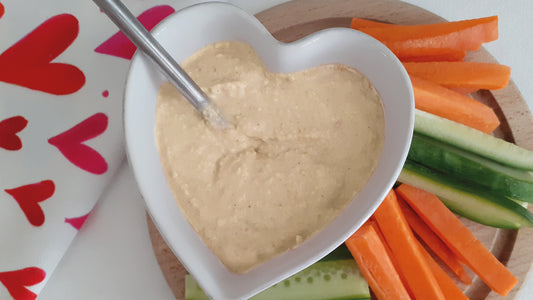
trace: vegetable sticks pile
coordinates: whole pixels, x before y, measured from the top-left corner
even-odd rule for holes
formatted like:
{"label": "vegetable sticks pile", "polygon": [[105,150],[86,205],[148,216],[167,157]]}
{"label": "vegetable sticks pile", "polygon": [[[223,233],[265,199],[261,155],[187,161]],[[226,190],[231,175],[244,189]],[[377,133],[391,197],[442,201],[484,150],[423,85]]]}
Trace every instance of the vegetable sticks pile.
{"label": "vegetable sticks pile", "polygon": [[506,228],[519,228],[523,226],[533,227],[533,216],[519,200],[533,203],[533,152],[490,136],[501,123],[491,107],[472,98],[468,94],[484,89],[492,90],[505,88],[510,80],[510,68],[500,64],[464,61],[467,52],[479,49],[483,43],[498,39],[498,17],[493,17],[425,25],[396,25],[354,18],[351,23],[351,28],[364,32],[384,43],[402,62],[411,79],[415,100],[415,134],[408,158],[399,180],[402,184],[390,192],[370,220],[345,242],[378,299],[468,299],[427,251],[432,252],[462,283],[471,284],[472,280],[465,270],[465,266],[474,272],[495,292],[505,297],[519,280],[463,225],[453,211],[485,225]]}
{"label": "vegetable sticks pile", "polygon": [[440,257],[439,251],[446,252],[447,260],[453,262],[453,268],[448,265],[462,282],[472,282],[463,268],[463,264],[467,266],[479,276],[493,291],[505,297],[519,280],[501,263],[435,195],[405,184],[403,184],[394,190],[390,191],[371,219],[367,222],[345,242],[360,268],[362,273],[378,299],[468,299],[422,245],[419,240],[423,241],[429,249],[434,249],[435,254]]}
{"label": "vegetable sticks pile", "polygon": [[415,97],[415,108],[467,125],[489,134],[500,125],[498,118],[492,109],[483,104],[465,95],[480,89],[502,89],[508,84],[510,77],[510,68],[499,64],[472,62],[463,61],[466,51],[478,50],[483,43],[494,41],[498,38],[498,20],[497,16],[470,20],[423,25],[398,25],[375,22],[362,19],[354,18],[350,27],[370,35],[385,44],[403,63],[412,80]]}

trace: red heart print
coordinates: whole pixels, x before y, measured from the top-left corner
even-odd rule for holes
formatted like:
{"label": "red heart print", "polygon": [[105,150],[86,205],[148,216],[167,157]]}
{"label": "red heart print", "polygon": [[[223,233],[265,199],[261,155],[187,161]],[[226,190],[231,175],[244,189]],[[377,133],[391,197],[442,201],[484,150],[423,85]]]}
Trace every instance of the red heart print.
{"label": "red heart print", "polygon": [[16,134],[21,131],[25,128],[28,122],[24,117],[20,116],[15,116],[10,118],[0,121],[0,147],[1,147],[7,150],[18,150],[22,148],[22,143],[20,139]]}
{"label": "red heart print", "polygon": [[[97,47],[94,51],[100,53],[114,56],[130,60],[133,56],[136,50],[136,46],[120,31],[119,31]],[[175,11],[171,6],[165,5],[159,5],[161,6],[156,6],[145,11],[137,18],[141,24],[143,24],[147,30],[151,30],[156,25],[169,15]]]}
{"label": "red heart print", "polygon": [[70,129],[56,136],[49,139],[48,142],[58,148],[65,158],[78,167],[88,172],[95,174],[102,174],[106,172],[108,168],[108,166],[105,160],[97,151],[82,143],[101,134],[106,130],[108,123],[108,117],[103,113],[97,113],[76,125]]}
{"label": "red heart print", "polygon": [[12,271],[4,272],[0,272],[0,281],[6,288],[12,297],[16,300],[31,300],[36,299],[37,295],[26,288],[26,287],[34,285],[39,283],[45,279],[46,275],[45,271],[39,268],[35,267],[28,267],[28,268]]}
{"label": "red heart print", "polygon": [[75,17],[69,14],[61,14],[48,19],[30,33],[0,55],[0,80],[9,83],[44,92],[56,95],[64,95],[73,93],[79,90],[85,83],[85,77],[82,71],[73,65],[61,63],[50,62],[68,48],[76,38],[79,30],[78,21]]}
{"label": "red heart print", "polygon": [[79,217],[69,218],[65,218],[65,223],[66,223],[70,224],[73,227],[78,230],[80,230],[89,215],[89,213]]}
{"label": "red heart print", "polygon": [[45,220],[45,216],[43,211],[39,204],[41,202],[49,198],[54,194],[55,188],[54,182],[51,180],[45,180],[40,182],[26,185],[11,189],[4,190],[13,197],[17,202],[30,223],[35,226],[41,226]]}
{"label": "red heart print", "polygon": [[0,1],[0,19],[4,14],[5,10],[3,5]]}

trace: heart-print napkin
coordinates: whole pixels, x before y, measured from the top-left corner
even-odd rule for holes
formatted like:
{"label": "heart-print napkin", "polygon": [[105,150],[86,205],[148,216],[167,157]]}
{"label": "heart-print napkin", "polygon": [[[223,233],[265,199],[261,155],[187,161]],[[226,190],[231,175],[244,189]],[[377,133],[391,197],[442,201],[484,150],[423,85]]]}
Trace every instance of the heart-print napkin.
{"label": "heart-print napkin", "polygon": [[[136,48],[107,18],[91,0],[52,0],[0,0],[0,299],[35,299],[66,251],[124,157],[122,118],[123,90],[129,65]],[[125,3],[149,30],[177,9],[201,1],[160,1],[130,0]]]}

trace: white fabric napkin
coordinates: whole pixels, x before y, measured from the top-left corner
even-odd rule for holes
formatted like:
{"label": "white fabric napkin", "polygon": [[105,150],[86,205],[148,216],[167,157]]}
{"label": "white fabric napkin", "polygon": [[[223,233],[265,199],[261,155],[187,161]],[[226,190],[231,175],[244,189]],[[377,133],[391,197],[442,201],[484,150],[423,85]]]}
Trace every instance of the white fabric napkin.
{"label": "white fabric napkin", "polygon": [[[130,61],[136,49],[92,1],[52,0],[0,0],[0,242],[0,299],[35,299],[63,256],[75,236],[125,156],[124,151],[122,120],[123,90]],[[124,2],[147,28],[151,28],[177,9],[200,1],[153,1],[132,0]]]}

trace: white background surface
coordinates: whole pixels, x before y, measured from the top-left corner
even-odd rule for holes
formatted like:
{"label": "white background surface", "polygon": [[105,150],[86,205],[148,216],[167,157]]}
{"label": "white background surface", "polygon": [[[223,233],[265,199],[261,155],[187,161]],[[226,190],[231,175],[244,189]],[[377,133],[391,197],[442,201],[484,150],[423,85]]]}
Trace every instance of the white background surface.
{"label": "white background surface", "polygon": [[[39,296],[38,300],[87,299],[174,299],[165,281],[154,256],[148,234],[143,201],[127,163],[125,162],[89,217],[71,247]],[[500,18],[500,39],[485,46],[501,63],[511,66],[513,79],[529,106],[533,108],[533,87],[529,82],[528,74],[533,68],[533,62],[528,55],[533,52],[533,39],[530,35],[533,31],[533,19],[527,16],[533,9],[533,1],[525,0],[502,1],[498,0],[474,0],[466,1],[458,0],[436,1],[410,0],[405,2],[417,5],[440,15],[449,20],[457,20],[488,16],[497,14]],[[276,0],[235,0],[230,1],[250,12],[255,13],[284,1]],[[516,299],[530,299],[533,294],[533,281],[531,277]],[[195,1],[176,0],[176,3],[190,4]]]}

